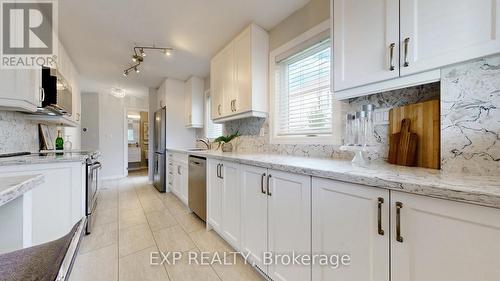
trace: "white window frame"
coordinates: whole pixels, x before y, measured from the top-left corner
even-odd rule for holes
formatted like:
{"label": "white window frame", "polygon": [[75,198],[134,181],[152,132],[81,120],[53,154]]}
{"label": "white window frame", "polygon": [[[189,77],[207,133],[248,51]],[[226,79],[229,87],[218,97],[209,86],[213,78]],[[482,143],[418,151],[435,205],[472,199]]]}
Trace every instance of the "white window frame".
{"label": "white window frame", "polygon": [[[277,101],[278,99],[276,89],[275,73],[278,67],[276,63],[277,58],[288,52],[289,52],[322,33],[330,30],[330,20],[326,20],[290,41],[272,51],[270,54],[269,64],[270,72],[269,70],[270,114],[270,144],[320,144],[341,145],[342,133],[342,123],[341,119],[342,113],[341,103],[333,98],[332,99],[332,135],[324,136],[305,136],[301,135],[295,136],[291,135],[283,136],[279,136],[277,133],[278,122],[277,109],[279,105]],[[332,44],[333,42],[333,38],[331,38]]]}

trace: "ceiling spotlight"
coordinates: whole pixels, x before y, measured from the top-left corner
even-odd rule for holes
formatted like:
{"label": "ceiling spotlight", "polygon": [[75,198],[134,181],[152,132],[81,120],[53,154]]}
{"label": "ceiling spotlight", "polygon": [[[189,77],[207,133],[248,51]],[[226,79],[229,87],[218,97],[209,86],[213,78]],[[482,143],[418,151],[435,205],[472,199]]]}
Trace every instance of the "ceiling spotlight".
{"label": "ceiling spotlight", "polygon": [[135,46],[133,49],[132,61],[135,63],[124,70],[123,75],[126,76],[133,70],[137,73],[141,72],[140,71],[139,66],[143,63],[146,56],[145,50],[154,50],[163,52],[166,56],[171,56],[173,53],[174,49],[170,47],[158,47],[154,45],[152,46]]}
{"label": "ceiling spotlight", "polygon": [[174,51],[170,48],[166,48],[165,51],[164,50],[166,56],[171,56],[172,55],[172,51]]}
{"label": "ceiling spotlight", "polygon": [[140,71],[138,67],[134,67],[135,72],[137,73],[141,72]]}
{"label": "ceiling spotlight", "polygon": [[126,70],[123,72],[123,76],[127,77],[129,72]]}
{"label": "ceiling spotlight", "polygon": [[141,48],[140,51],[141,56],[144,57],[146,56],[146,53],[145,53],[143,48]]}

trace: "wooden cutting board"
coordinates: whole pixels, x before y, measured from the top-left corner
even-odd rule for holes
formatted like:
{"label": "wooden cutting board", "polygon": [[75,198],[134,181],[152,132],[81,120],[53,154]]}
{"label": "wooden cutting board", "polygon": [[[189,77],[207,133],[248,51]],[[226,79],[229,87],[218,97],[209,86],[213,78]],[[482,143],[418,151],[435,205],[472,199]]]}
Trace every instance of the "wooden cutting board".
{"label": "wooden cutting board", "polygon": [[[411,119],[410,132],[416,134],[418,139],[416,151],[416,157],[415,166],[436,169],[440,169],[440,103],[438,99],[425,102],[419,103],[391,109],[389,113],[389,143],[390,148],[398,148],[401,139],[392,135],[401,132],[402,121],[405,119]],[[394,154],[388,156],[390,162]]]}

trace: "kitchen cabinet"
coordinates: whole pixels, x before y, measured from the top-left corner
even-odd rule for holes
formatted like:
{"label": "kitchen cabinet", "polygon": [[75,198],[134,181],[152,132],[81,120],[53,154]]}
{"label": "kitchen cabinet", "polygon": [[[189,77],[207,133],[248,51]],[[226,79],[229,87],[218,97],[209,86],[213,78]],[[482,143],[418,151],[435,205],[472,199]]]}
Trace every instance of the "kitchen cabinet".
{"label": "kitchen cabinet", "polygon": [[[175,195],[186,205],[188,205],[188,172],[187,155],[180,153],[173,153],[169,155],[169,177],[168,181],[171,192]],[[170,159],[172,159],[171,163],[171,169],[170,166]]]}
{"label": "kitchen cabinet", "polygon": [[313,178],[312,183],[313,189],[312,194],[312,252],[318,254],[349,254],[353,262],[347,267],[333,268],[329,266],[314,265],[312,271],[312,279],[316,281],[341,280],[361,280],[388,281],[390,273],[389,262],[389,239],[390,235],[389,222],[389,191],[385,190],[337,181],[318,178]]}
{"label": "kitchen cabinet", "polygon": [[0,109],[7,110],[30,112],[35,112],[42,102],[44,97],[41,87],[41,69],[2,69],[0,72]]}
{"label": "kitchen cabinet", "polygon": [[200,78],[196,77],[192,77],[185,82],[185,126],[188,128],[203,128],[204,120],[204,81]]}
{"label": "kitchen cabinet", "polygon": [[334,40],[332,62],[333,90],[337,99],[344,99],[436,81],[440,79],[439,67],[497,53],[500,49],[500,0],[485,1],[465,0],[452,1],[410,0],[397,1],[393,0],[332,0],[333,15],[332,28]]}
{"label": "kitchen cabinet", "polygon": [[222,122],[249,117],[267,117],[267,97],[268,53],[268,36],[267,32],[255,24],[251,24],[211,60],[211,84],[212,106],[212,118],[214,122]]}
{"label": "kitchen cabinet", "polygon": [[263,252],[282,253],[311,253],[311,178],[306,176],[243,165],[241,169],[242,188],[242,250],[250,254],[253,263],[274,280],[295,280],[299,281],[311,280],[311,270],[310,266],[272,264],[267,267],[263,265],[262,256]]}
{"label": "kitchen cabinet", "polygon": [[241,226],[240,209],[240,182],[239,175],[240,177],[239,165],[231,162],[224,161],[221,163],[220,174],[222,178],[222,225],[221,229],[223,235],[230,244],[237,249],[240,249],[241,240],[240,242],[241,237],[240,230]]}
{"label": "kitchen cabinet", "polygon": [[207,196],[208,200],[207,205],[208,210],[207,215],[207,220],[209,224],[217,232],[232,246],[236,249],[240,248],[240,241],[241,237],[240,230],[241,226],[240,209],[240,176],[239,165],[231,162],[223,161],[209,160],[208,169],[208,191]]}
{"label": "kitchen cabinet", "polygon": [[392,280],[405,281],[428,281],[447,280],[462,281],[477,280],[490,281],[497,280],[500,275],[500,258],[498,254],[500,250],[500,210],[492,208],[478,206],[399,192],[391,191],[391,260]]}
{"label": "kitchen cabinet", "polygon": [[4,166],[0,167],[0,173],[5,176],[37,175],[39,174],[44,176],[44,181],[38,186],[31,190],[31,218],[32,222],[31,231],[31,245],[22,245],[25,246],[34,246],[58,239],[69,233],[73,226],[85,216],[86,168],[86,164],[79,162],[63,162],[57,163]]}
{"label": "kitchen cabinet", "polygon": [[245,165],[241,165],[241,191],[242,195],[241,206],[242,233],[241,238],[241,250],[245,253],[249,253],[251,262],[261,270],[267,273],[267,268],[264,264],[263,260],[264,254],[268,249],[267,232],[268,234],[268,196],[265,187],[265,182],[267,175],[267,169],[265,168],[251,166]]}
{"label": "kitchen cabinet", "polygon": [[218,232],[221,233],[222,221],[222,179],[220,176],[220,167],[221,163],[217,160],[213,159],[209,159],[207,169],[207,223]]}

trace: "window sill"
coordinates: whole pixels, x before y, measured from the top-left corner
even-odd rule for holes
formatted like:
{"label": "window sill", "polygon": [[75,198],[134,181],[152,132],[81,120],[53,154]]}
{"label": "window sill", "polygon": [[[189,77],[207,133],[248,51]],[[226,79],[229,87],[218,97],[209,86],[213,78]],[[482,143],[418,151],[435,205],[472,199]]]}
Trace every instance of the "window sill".
{"label": "window sill", "polygon": [[270,143],[273,144],[293,144],[316,145],[336,145],[340,146],[341,142],[339,138],[332,135],[327,136],[317,136],[313,137],[299,136],[271,136]]}

